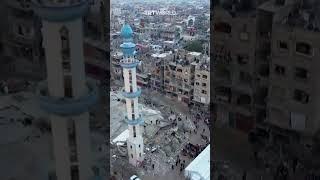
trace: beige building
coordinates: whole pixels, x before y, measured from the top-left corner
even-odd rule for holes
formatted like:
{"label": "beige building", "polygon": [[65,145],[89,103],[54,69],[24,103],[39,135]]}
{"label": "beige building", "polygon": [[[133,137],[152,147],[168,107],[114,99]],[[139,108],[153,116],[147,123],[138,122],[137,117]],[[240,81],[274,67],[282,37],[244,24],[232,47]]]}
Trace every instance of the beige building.
{"label": "beige building", "polygon": [[175,54],[174,54],[173,58],[168,60],[165,64],[164,69],[164,86],[165,94],[170,97],[175,97],[180,101],[187,103],[190,103],[192,99],[193,93],[193,85],[194,79],[195,65],[192,65],[193,59],[184,52],[179,52]]}
{"label": "beige building", "polygon": [[210,100],[210,60],[209,56],[208,58],[198,62],[191,63],[195,65],[194,85],[193,102],[196,104],[204,105],[207,107],[209,106]]}

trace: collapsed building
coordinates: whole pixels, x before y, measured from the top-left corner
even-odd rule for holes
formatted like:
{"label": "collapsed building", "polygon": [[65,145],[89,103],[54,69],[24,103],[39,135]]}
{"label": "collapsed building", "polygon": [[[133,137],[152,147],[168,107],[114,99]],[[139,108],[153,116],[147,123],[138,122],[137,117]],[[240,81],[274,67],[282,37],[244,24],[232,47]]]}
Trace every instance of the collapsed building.
{"label": "collapsed building", "polygon": [[[192,131],[195,127],[191,120],[187,120],[179,121],[179,114],[171,113],[169,107],[161,107],[164,109],[155,110],[148,106],[140,103],[140,112],[144,119],[144,129],[143,133],[145,150],[144,155],[145,159],[138,170],[140,175],[148,175],[152,174],[161,176],[168,172],[171,166],[175,161],[177,156],[188,142],[189,134],[184,132]],[[119,168],[127,167],[128,162],[128,158],[126,138],[128,138],[127,125],[125,121],[119,121],[123,116],[122,112],[125,110],[123,99],[123,97],[119,91],[112,91],[110,95],[111,104],[110,111],[115,112],[111,114],[110,134],[111,146],[110,156],[111,166],[111,170],[118,172],[123,171]],[[130,172],[136,171],[132,167],[128,167]],[[156,168],[155,169],[151,168],[153,163]]]}

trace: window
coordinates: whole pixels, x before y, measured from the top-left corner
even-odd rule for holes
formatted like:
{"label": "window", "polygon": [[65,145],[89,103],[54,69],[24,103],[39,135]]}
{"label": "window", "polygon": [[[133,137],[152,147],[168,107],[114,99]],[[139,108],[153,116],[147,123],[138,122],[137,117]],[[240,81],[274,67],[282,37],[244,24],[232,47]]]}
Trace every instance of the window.
{"label": "window", "polygon": [[275,65],[275,69],[274,69],[276,74],[279,75],[283,75],[281,76],[285,75],[285,67],[279,65]]}
{"label": "window", "polygon": [[202,83],[202,86],[205,87],[206,87],[206,83]]}
{"label": "window", "polygon": [[133,134],[135,138],[136,136],[136,128],[137,127],[133,126]]}
{"label": "window", "polygon": [[199,86],[199,82],[196,82],[196,85]]}
{"label": "window", "polygon": [[295,69],[295,74],[294,75],[296,79],[307,79],[308,77],[308,71],[306,69],[297,67]]}
{"label": "window", "polygon": [[140,143],[138,147],[140,148],[141,147]]}
{"label": "window", "polygon": [[303,42],[300,42],[296,44],[296,52],[300,54],[311,56],[313,54],[311,45],[308,44]]}
{"label": "window", "polygon": [[132,145],[130,145],[131,150],[132,149]]}
{"label": "window", "polygon": [[65,97],[73,97],[72,88],[72,80],[70,76],[65,76],[64,79],[64,93]]}
{"label": "window", "polygon": [[70,61],[65,60],[62,62],[63,68],[64,70],[68,72],[72,71],[71,70],[71,65]]}
{"label": "window", "polygon": [[182,72],[182,69],[177,69],[178,72]]}
{"label": "window", "polygon": [[131,103],[132,111],[133,117],[131,118],[135,119],[134,116],[135,111],[135,107],[134,104],[135,106],[134,101],[132,98]]}
{"label": "window", "polygon": [[131,154],[131,158],[133,158],[133,154]]}
{"label": "window", "polygon": [[139,153],[140,158],[141,157],[141,153]]}
{"label": "window", "polygon": [[286,50],[287,51],[288,50],[288,46],[286,42],[283,41],[279,41],[279,49],[282,50]]}
{"label": "window", "polygon": [[294,100],[295,100],[304,104],[308,103],[309,101],[309,95],[305,92],[301,90],[296,89],[294,92]]}
{"label": "window", "polygon": [[237,55],[237,60],[240,65],[244,65],[248,63],[249,56],[247,55]]}
{"label": "window", "polygon": [[227,34],[231,33],[231,26],[227,23],[222,22],[214,24],[214,29],[217,33],[218,32],[229,33]]}
{"label": "window", "polygon": [[202,78],[207,79],[207,75],[203,75]]}
{"label": "window", "polygon": [[247,31],[247,26],[245,23],[242,28],[242,31],[239,36],[240,36],[240,40],[245,41],[247,41],[249,38],[249,33]]}
{"label": "window", "polygon": [[18,34],[20,35],[24,35],[21,25],[18,25]]}
{"label": "window", "polygon": [[207,91],[203,90],[202,91],[203,94],[207,94]]}
{"label": "window", "polygon": [[70,59],[70,55],[69,40],[69,33],[67,28],[66,27],[62,27],[60,30],[61,46],[61,52],[63,60],[65,60]]}
{"label": "window", "polygon": [[198,75],[196,76],[200,78],[202,76],[200,74],[196,74]]}

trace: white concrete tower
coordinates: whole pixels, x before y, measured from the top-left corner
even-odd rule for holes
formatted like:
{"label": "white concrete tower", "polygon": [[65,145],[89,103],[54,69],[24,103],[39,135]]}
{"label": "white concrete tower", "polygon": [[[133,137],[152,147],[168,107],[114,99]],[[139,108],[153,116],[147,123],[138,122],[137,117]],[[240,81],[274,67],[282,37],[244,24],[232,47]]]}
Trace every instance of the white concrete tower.
{"label": "white concrete tower", "polygon": [[126,99],[126,120],[128,124],[129,133],[129,137],[127,141],[128,153],[129,159],[129,163],[135,166],[139,166],[144,159],[143,151],[144,147],[143,142],[143,127],[141,126],[143,122],[140,112],[139,114],[139,109],[138,98],[141,94],[141,89],[137,86],[136,71],[136,67],[140,61],[134,58],[135,50],[136,45],[132,41],[133,32],[131,28],[128,24],[125,24],[121,31],[121,35],[125,41],[121,45],[124,57],[121,61],[121,65],[123,69],[124,84],[123,95]]}
{"label": "white concrete tower", "polygon": [[89,5],[87,0],[38,0],[33,3],[34,12],[42,19],[42,26],[43,46],[45,50],[47,77],[47,82],[39,85],[40,94],[39,101],[41,108],[48,112],[52,130],[55,165],[55,173],[58,180],[88,180],[92,178],[90,134],[89,131],[89,117],[88,108],[96,102],[97,98],[97,89],[93,84],[86,81],[83,51],[83,46],[82,17],[87,12]]}

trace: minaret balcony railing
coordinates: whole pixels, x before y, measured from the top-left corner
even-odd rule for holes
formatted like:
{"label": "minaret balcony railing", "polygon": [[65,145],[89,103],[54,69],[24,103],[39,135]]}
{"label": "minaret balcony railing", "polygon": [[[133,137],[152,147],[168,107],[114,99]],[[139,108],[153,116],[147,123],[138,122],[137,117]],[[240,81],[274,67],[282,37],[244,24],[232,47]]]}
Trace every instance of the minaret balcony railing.
{"label": "minaret balcony railing", "polygon": [[125,120],[128,124],[129,125],[143,125],[144,123],[144,119],[143,121],[141,114],[139,117],[133,120],[129,120],[127,116],[125,116]]}
{"label": "minaret balcony railing", "polygon": [[133,56],[135,52],[135,49],[136,45],[134,43],[130,42],[126,42],[120,45],[120,46],[122,49],[123,55],[126,56]]}
{"label": "minaret balcony railing", "polygon": [[129,92],[125,91],[125,88],[123,88],[122,91],[122,95],[126,98],[132,99],[135,98],[139,97],[141,94],[141,88],[137,88],[137,91],[133,92]]}
{"label": "minaret balcony railing", "polygon": [[140,61],[136,59],[132,58],[128,58],[120,60],[120,64],[122,68],[130,69],[131,68],[135,68],[139,65]]}
{"label": "minaret balcony railing", "polygon": [[98,99],[98,90],[94,83],[92,82],[88,82],[87,85],[89,92],[85,95],[77,99],[73,98],[61,97],[62,98],[56,97],[51,97],[48,92],[47,85],[48,84],[44,81],[39,84],[38,93],[37,91],[40,108],[47,112],[54,114],[65,116],[71,116],[80,114],[86,112],[91,106],[95,105]]}
{"label": "minaret balcony railing", "polygon": [[73,3],[53,3],[48,0],[33,0],[32,7],[32,8],[37,15],[43,19],[48,21],[55,22],[62,22],[69,21],[80,18],[86,14],[88,12],[89,8],[89,1],[87,0],[82,0],[76,1]]}

